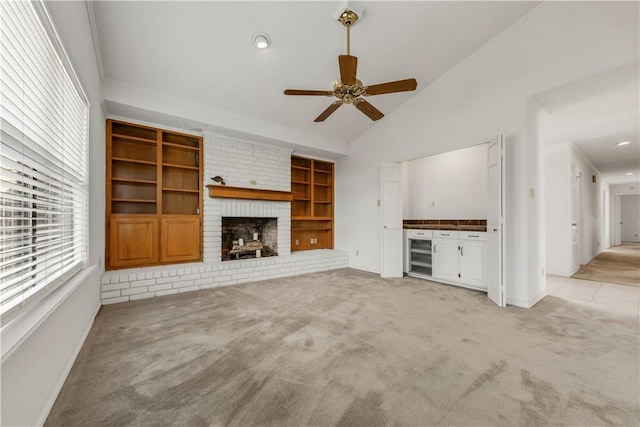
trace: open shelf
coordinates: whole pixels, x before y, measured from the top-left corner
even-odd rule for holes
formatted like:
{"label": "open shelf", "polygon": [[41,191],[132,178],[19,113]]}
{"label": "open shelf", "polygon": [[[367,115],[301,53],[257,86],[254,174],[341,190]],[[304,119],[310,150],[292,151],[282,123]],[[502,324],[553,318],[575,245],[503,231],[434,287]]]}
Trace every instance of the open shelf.
{"label": "open shelf", "polygon": [[333,248],[333,163],[307,158],[292,156],[291,161],[291,185],[293,196],[291,207],[291,251],[327,248]]}
{"label": "open shelf", "polygon": [[114,140],[121,139],[130,141],[135,142],[156,146],[157,142],[157,140],[138,137],[121,134],[112,134],[112,137]]}
{"label": "open shelf", "polygon": [[151,165],[155,165],[158,164],[154,161],[150,161],[134,159],[130,158],[118,157],[112,157],[111,160],[114,161],[118,161],[131,163],[142,164]]}
{"label": "open shelf", "polygon": [[182,150],[199,152],[199,147],[195,146],[191,146],[173,143],[168,142],[164,142],[162,143],[164,147],[169,147]]}
{"label": "open shelf", "polygon": [[199,167],[195,166],[186,165],[176,164],[167,163],[163,163],[162,166],[165,167],[176,168],[181,169],[185,169],[198,171],[200,170]]}

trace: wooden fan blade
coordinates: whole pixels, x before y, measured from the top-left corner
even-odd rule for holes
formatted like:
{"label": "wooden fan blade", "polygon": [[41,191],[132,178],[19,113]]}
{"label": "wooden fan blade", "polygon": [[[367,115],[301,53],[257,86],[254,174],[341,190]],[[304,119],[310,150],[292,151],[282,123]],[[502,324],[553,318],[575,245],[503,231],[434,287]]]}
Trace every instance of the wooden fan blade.
{"label": "wooden fan blade", "polygon": [[342,101],[336,101],[333,103],[318,116],[314,121],[315,122],[322,122],[326,119],[342,105]]}
{"label": "wooden fan blade", "polygon": [[412,91],[416,89],[417,85],[416,79],[408,79],[384,83],[369,86],[365,88],[365,95],[376,95],[399,92],[408,91]]}
{"label": "wooden fan blade", "polygon": [[344,85],[350,86],[356,84],[357,61],[358,61],[357,57],[352,56],[348,55],[340,55],[338,58],[339,62],[341,81]]}
{"label": "wooden fan blade", "polygon": [[357,108],[371,119],[371,120],[376,121],[384,117],[384,114],[378,110],[372,105],[365,100],[361,98],[354,103],[356,108]]}
{"label": "wooden fan blade", "polygon": [[288,89],[284,91],[285,96],[286,95],[301,95],[322,96],[333,96],[333,92],[331,91],[313,90],[298,90]]}

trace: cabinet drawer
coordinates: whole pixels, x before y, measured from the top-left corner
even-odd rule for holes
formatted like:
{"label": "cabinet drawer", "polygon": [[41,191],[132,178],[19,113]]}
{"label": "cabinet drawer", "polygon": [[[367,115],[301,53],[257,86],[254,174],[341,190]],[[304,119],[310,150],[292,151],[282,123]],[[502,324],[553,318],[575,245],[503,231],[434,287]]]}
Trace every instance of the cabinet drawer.
{"label": "cabinet drawer", "polygon": [[436,230],[434,231],[433,232],[433,237],[435,238],[454,239],[458,239],[459,237],[459,231],[455,230]]}
{"label": "cabinet drawer", "polygon": [[426,238],[430,238],[433,237],[433,232],[434,231],[430,230],[409,229],[404,231],[406,231],[406,237],[412,239]]}
{"label": "cabinet drawer", "polygon": [[485,232],[477,232],[465,231],[461,231],[460,234],[460,239],[467,240],[486,241],[487,239],[487,233]]}

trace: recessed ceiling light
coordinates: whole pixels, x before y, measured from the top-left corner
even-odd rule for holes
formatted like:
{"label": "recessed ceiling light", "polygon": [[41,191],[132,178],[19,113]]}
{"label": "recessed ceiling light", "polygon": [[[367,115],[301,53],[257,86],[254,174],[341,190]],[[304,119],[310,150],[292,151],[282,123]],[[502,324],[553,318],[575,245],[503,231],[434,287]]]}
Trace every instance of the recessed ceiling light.
{"label": "recessed ceiling light", "polygon": [[622,142],[617,143],[614,145],[618,146],[622,146],[630,144],[630,141],[624,141]]}
{"label": "recessed ceiling light", "polygon": [[254,36],[253,40],[256,47],[260,49],[265,49],[269,47],[270,47],[271,41],[268,35],[267,35],[263,33],[259,33]]}
{"label": "recessed ceiling light", "polygon": [[632,176],[633,174],[633,172],[628,172],[624,174],[627,176]]}

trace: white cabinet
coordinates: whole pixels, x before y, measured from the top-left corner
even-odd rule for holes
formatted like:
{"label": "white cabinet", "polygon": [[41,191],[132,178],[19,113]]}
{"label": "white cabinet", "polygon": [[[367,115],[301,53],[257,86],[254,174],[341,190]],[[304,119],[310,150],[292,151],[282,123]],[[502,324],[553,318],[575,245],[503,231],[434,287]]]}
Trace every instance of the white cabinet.
{"label": "white cabinet", "polygon": [[434,231],[433,250],[433,259],[434,263],[433,278],[443,280],[450,282],[457,282],[459,279],[459,258],[458,231],[448,232]]}
{"label": "white cabinet", "polygon": [[486,290],[486,264],[487,260],[486,253],[486,232],[434,231],[433,248],[433,279],[446,282]]}
{"label": "white cabinet", "polygon": [[482,241],[474,241],[460,240],[460,255],[459,259],[460,281],[463,283],[480,287],[486,288],[487,284],[486,279],[486,242]]}

